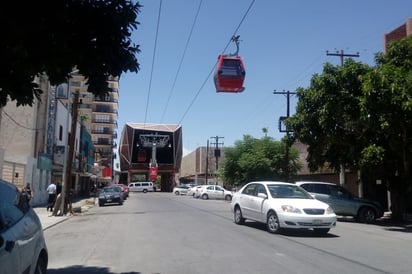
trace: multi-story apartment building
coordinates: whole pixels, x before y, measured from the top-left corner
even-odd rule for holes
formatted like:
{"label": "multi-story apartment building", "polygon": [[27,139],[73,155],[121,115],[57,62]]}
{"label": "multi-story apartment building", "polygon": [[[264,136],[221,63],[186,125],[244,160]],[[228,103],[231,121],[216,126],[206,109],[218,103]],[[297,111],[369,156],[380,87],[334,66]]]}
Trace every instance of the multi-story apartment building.
{"label": "multi-story apartment building", "polygon": [[[74,151],[71,168],[71,187],[79,194],[88,193],[87,188],[91,183],[92,175],[94,183],[101,181],[106,182],[110,181],[114,155],[113,150],[117,136],[118,82],[118,78],[111,78],[107,81],[111,90],[106,96],[95,96],[87,91],[87,81],[80,73],[72,72],[69,82],[56,86],[51,86],[46,76],[39,78],[38,82],[43,92],[39,100],[35,99],[33,106],[17,107],[15,103],[11,102],[0,111],[0,178],[11,182],[20,187],[27,182],[31,183],[35,193],[33,204],[44,203],[47,199],[46,187],[52,181],[64,183],[64,166],[69,162],[67,157],[64,153],[68,146],[72,128],[70,109],[78,108],[78,118],[75,128],[76,132],[73,145]],[[78,100],[74,103],[74,99],[77,92]]]}
{"label": "multi-story apartment building", "polygon": [[97,177],[98,180],[107,182],[113,179],[112,176],[113,164],[115,155],[114,150],[116,146],[117,132],[118,104],[119,86],[117,77],[108,77],[108,84],[109,92],[105,95],[97,96],[87,91],[87,79],[79,73],[73,72],[70,81],[70,91],[72,94],[79,93],[78,103],[78,113],[84,127],[90,134],[96,151],[95,158],[95,168],[93,172]]}

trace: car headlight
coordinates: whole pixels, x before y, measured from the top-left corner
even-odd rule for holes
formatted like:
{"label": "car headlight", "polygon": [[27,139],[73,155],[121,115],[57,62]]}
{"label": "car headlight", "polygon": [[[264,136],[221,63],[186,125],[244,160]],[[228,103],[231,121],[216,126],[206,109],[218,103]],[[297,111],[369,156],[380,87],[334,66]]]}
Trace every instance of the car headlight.
{"label": "car headlight", "polygon": [[334,214],[334,209],[333,211],[332,207],[329,206],[326,210],[326,213],[329,214]]}
{"label": "car headlight", "polygon": [[302,214],[302,211],[298,208],[294,207],[290,205],[284,205],[282,206],[281,207],[282,211],[292,213]]}

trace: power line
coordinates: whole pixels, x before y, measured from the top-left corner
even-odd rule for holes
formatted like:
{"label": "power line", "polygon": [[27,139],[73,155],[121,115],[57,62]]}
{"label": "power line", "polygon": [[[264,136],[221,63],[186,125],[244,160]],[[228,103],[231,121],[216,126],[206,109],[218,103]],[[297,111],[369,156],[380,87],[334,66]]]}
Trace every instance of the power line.
{"label": "power line", "polygon": [[201,0],[197,9],[197,11],[195,15],[189,35],[184,49],[183,54],[180,61],[175,77],[167,100],[166,105],[163,110],[163,112],[161,118],[161,122],[162,122],[168,106],[170,100],[179,74],[181,69],[184,58],[186,54],[189,43],[191,39],[195,24],[196,24],[197,20],[200,10],[203,0]]}
{"label": "power line", "polygon": [[2,109],[1,112],[6,116],[15,124],[21,128],[33,131],[40,130],[45,129],[43,128],[38,128],[40,129],[27,127],[21,124],[14,119],[6,112]]}
{"label": "power line", "polygon": [[160,2],[158,16],[156,31],[154,47],[152,62],[151,72],[150,76],[148,92],[146,104],[145,116],[144,120],[144,124],[146,124],[147,118],[148,106],[150,98],[151,89],[153,74],[155,60],[157,44],[158,34],[160,22],[161,9],[162,5],[162,0],[160,0]]}
{"label": "power line", "polygon": [[[206,78],[203,82],[195,95],[187,108],[179,122],[179,124],[181,124],[183,120],[196,100],[200,93],[201,92],[208,81],[210,77],[214,71],[217,64],[217,60],[208,74]],[[253,0],[250,4],[248,8],[243,16],[241,20],[227,44],[223,51],[224,53],[230,44],[233,36],[236,36],[237,32],[251,9],[255,1],[256,0]]]}

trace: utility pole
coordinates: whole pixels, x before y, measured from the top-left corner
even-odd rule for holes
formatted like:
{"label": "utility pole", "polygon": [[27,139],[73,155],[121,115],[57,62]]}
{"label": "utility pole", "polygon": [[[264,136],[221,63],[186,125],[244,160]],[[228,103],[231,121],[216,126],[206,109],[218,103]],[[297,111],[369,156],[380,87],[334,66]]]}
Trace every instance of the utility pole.
{"label": "utility pole", "polygon": [[285,174],[286,180],[290,180],[289,167],[289,157],[290,137],[290,132],[287,126],[286,125],[283,129],[281,124],[284,124],[285,120],[289,118],[290,116],[290,98],[291,96],[296,94],[296,92],[290,92],[289,90],[285,91],[277,92],[276,89],[273,93],[275,94],[286,95],[287,101],[287,111],[286,116],[281,116],[279,119],[279,131],[282,132],[286,132],[286,136],[285,155]]}
{"label": "utility pole", "polygon": [[209,140],[207,140],[206,154],[206,158],[205,173],[205,183],[207,186],[208,182],[208,178],[209,162]]}
{"label": "utility pole", "polygon": [[219,145],[222,145],[222,147],[224,143],[223,142],[219,142],[219,139],[223,139],[225,137],[214,136],[216,137],[209,137],[215,140],[214,144],[212,141],[211,145],[215,145],[214,155],[216,160],[215,161],[216,165],[215,170],[215,184],[217,184],[218,180],[217,181],[218,177],[217,175],[218,167],[218,159],[221,155],[220,152]]}
{"label": "utility pole", "polygon": [[[340,61],[341,66],[343,66],[345,57],[358,57],[360,56],[359,53],[353,54],[348,54],[343,52],[345,51],[341,50],[340,52],[336,51],[335,53],[331,53],[328,51],[326,51],[328,57],[329,56],[335,56],[340,57]],[[340,166],[340,176],[339,174],[340,185],[345,185],[345,171],[344,166],[342,163]]]}
{"label": "utility pole", "polygon": [[77,123],[78,115],[79,95],[79,91],[74,91],[74,97],[72,107],[72,118],[70,136],[69,134],[68,154],[66,170],[66,183],[64,186],[65,189],[64,194],[64,198],[63,202],[64,206],[63,213],[67,213],[68,208],[72,214],[72,210],[70,200],[70,196],[72,184],[72,175],[71,177],[72,170],[74,151],[74,147],[76,135]]}
{"label": "utility pole", "polygon": [[341,66],[343,66],[345,56],[346,57],[358,57],[360,56],[359,53],[353,54],[348,54],[344,53],[344,51],[343,50],[339,51],[341,52],[337,51],[333,53],[328,52],[330,51],[326,51],[327,55],[330,56],[336,56],[340,57],[341,62]]}

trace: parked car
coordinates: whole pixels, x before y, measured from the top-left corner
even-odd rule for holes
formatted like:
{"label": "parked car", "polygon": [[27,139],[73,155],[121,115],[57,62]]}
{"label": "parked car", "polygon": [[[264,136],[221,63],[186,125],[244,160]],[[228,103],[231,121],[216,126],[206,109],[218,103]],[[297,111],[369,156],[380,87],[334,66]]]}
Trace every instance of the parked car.
{"label": "parked car", "polygon": [[202,189],[208,186],[211,186],[209,185],[202,185],[198,186],[195,190],[195,192],[193,196],[195,198],[200,198],[200,196]]}
{"label": "parked car", "polygon": [[327,234],[331,228],[336,227],[337,218],[333,210],[329,205],[314,198],[302,188],[297,185],[292,183],[272,181],[263,181],[261,182],[251,182],[242,187],[238,192],[234,193],[231,203],[231,208],[234,215],[234,222],[237,224],[242,224],[248,219],[266,224],[268,232],[273,233],[279,233],[283,229],[312,229],[316,234],[323,235]]}
{"label": "parked car", "polygon": [[99,206],[103,206],[107,204],[116,204],[123,205],[124,200],[122,192],[117,189],[120,187],[112,186],[107,186],[102,188],[99,194],[99,201],[98,199]]}
{"label": "parked car", "polygon": [[297,181],[296,184],[302,187],[307,191],[312,194],[315,198],[328,204],[332,207],[336,214],[342,216],[354,216],[359,222],[366,223],[372,223],[378,218],[382,217],[384,213],[383,207],[377,202],[364,199],[358,197],[349,192],[348,190],[341,186],[333,183],[325,182]]}
{"label": "parked car", "polygon": [[120,188],[123,195],[123,198],[126,199],[128,198],[129,194],[129,190],[128,186],[121,184],[112,184],[112,186],[117,187],[119,187]]}
{"label": "parked car", "polygon": [[200,189],[205,185],[197,185],[193,187],[188,190],[188,194],[186,194],[194,197],[194,198],[198,198],[200,193]]}
{"label": "parked car", "polygon": [[227,190],[222,187],[218,185],[208,185],[201,188],[200,187],[200,192],[199,196],[203,199],[224,199],[228,201],[231,201],[232,197],[232,192],[228,190]]}
{"label": "parked car", "polygon": [[188,191],[189,187],[188,185],[178,185],[173,188],[173,193],[176,195],[186,195]]}
{"label": "parked car", "polygon": [[16,186],[3,180],[0,180],[0,195],[1,199],[0,214],[0,272],[8,274],[21,273],[26,273],[30,274],[39,273],[46,273],[48,262],[48,252],[41,223],[39,218],[35,212],[29,205],[28,201],[20,192]]}
{"label": "parked car", "polygon": [[124,190],[123,187],[119,185],[113,185],[115,184],[111,185],[112,188],[113,186],[113,189],[121,194],[124,201],[127,198],[125,192],[124,194]]}
{"label": "parked car", "polygon": [[154,186],[152,182],[132,182],[128,185],[130,193],[131,192],[144,192],[142,193],[153,192],[154,190]]}

